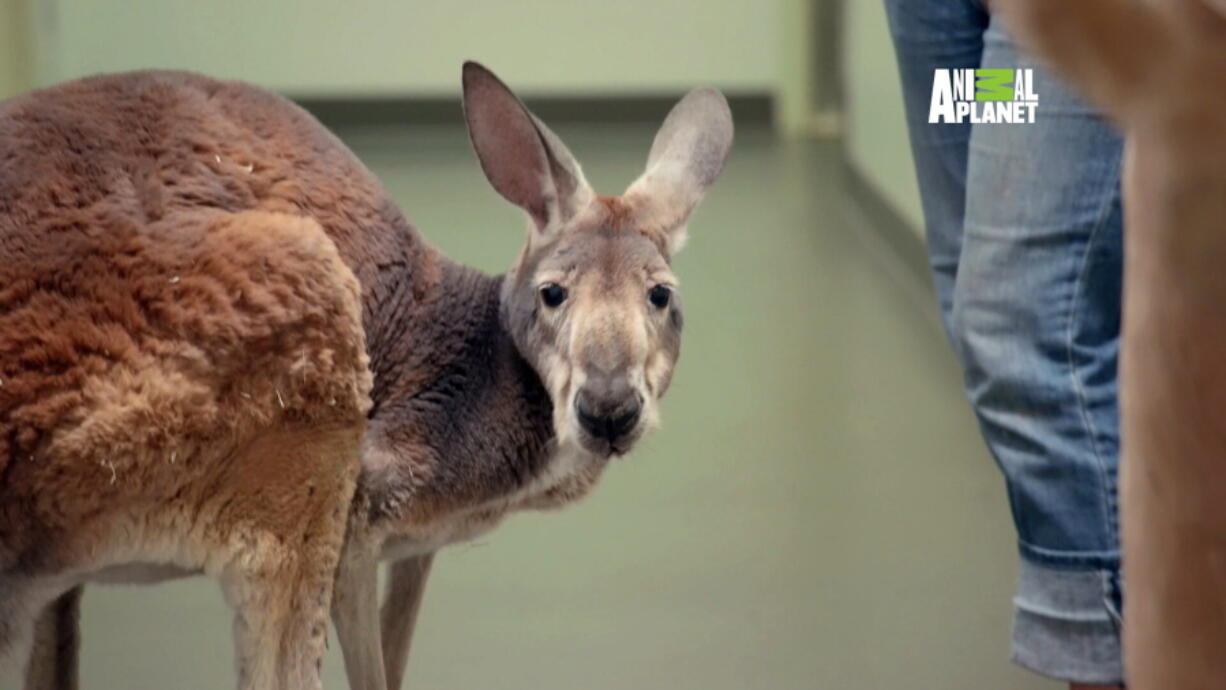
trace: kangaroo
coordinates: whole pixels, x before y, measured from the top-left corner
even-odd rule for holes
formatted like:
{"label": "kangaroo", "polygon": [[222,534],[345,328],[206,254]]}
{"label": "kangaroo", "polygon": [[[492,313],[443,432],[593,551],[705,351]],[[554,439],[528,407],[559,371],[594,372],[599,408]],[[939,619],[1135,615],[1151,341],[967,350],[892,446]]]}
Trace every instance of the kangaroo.
{"label": "kangaroo", "polygon": [[[471,61],[463,66],[464,115],[479,162],[493,189],[528,214],[528,241],[506,275],[491,276],[453,262],[423,239],[355,156],[305,111],[266,90],[182,72],[153,71],[88,78],[18,97],[0,105],[0,657],[26,664],[26,687],[75,687],[75,614],[82,585],[92,582],[150,582],[202,573],[217,579],[233,608],[239,688],[318,688],[328,615],[335,624],[354,688],[399,687],[432,555],[441,547],[485,533],[511,511],[562,506],[588,493],[612,458],[626,454],[654,425],[680,351],[681,301],[669,261],[684,243],[688,218],[722,168],[734,134],[730,110],[718,90],[693,90],[671,111],[652,144],[645,171],[621,196],[597,196],[564,144],[490,71]],[[395,561],[381,614],[375,589],[378,561]]]}

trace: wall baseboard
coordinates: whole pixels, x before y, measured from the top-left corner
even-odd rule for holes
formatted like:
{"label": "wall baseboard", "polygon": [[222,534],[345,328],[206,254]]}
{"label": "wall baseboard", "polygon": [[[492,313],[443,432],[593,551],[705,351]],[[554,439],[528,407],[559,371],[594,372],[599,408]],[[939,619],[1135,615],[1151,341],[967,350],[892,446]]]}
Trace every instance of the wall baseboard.
{"label": "wall baseboard", "polygon": [[886,201],[878,191],[844,155],[842,162],[844,180],[850,195],[895,254],[903,261],[908,268],[930,283],[927,249],[921,233],[916,231],[908,221]]}
{"label": "wall baseboard", "polygon": [[[459,98],[424,97],[388,98],[328,98],[302,97],[293,99],[330,127],[408,125],[460,125],[463,121]],[[619,124],[649,123],[658,124],[681,96],[677,94],[665,96],[563,96],[524,97],[525,101],[537,116],[548,122]],[[774,114],[773,98],[764,94],[733,94],[728,97],[737,125],[770,125]]]}
{"label": "wall baseboard", "polygon": [[841,178],[855,208],[868,228],[863,239],[873,253],[881,255],[891,277],[903,289],[918,311],[922,313],[926,321],[940,332],[942,328],[935,298],[926,245],[922,235],[896,210],[885,199],[875,187],[851,162],[845,152],[841,158]]}

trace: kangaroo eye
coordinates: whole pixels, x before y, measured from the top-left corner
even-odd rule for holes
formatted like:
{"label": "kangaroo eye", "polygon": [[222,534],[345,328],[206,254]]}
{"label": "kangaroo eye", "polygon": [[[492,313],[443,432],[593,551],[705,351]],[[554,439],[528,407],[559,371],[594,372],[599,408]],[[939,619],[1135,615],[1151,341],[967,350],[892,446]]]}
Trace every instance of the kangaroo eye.
{"label": "kangaroo eye", "polygon": [[561,305],[565,300],[567,296],[567,290],[563,287],[555,283],[550,283],[543,285],[540,289],[541,299],[546,306],[550,308],[555,308]]}
{"label": "kangaroo eye", "polygon": [[648,294],[648,298],[652,305],[660,309],[666,308],[669,304],[671,296],[671,289],[664,285],[656,285],[649,290]]}

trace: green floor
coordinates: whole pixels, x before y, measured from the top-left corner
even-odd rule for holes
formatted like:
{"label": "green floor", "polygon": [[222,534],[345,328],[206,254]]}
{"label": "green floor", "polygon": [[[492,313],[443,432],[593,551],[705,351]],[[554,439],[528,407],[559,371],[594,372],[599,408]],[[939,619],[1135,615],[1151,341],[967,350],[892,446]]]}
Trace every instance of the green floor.
{"label": "green floor", "polygon": [[[879,244],[841,185],[836,146],[788,147],[764,132],[743,131],[723,177],[692,223],[690,245],[677,264],[688,311],[683,355],[672,390],[664,403],[664,429],[610,471],[594,497],[561,513],[519,515],[479,543],[444,552],[430,583],[407,682],[415,688],[858,689],[1034,689],[1055,687],[1014,668],[1006,661],[1015,554],[1003,489],[961,396],[956,368],[927,310],[924,289]],[[92,589],[85,598],[83,677],[86,690],[232,687],[233,676],[228,613],[214,584],[200,579],[149,588]],[[460,133],[450,130],[367,130],[346,136],[427,236],[457,258],[495,272],[509,266],[523,237],[521,217],[488,188]],[[559,127],[599,191],[615,194],[639,172],[653,131],[646,128]],[[325,665],[326,688],[345,687],[339,651],[334,641]]]}

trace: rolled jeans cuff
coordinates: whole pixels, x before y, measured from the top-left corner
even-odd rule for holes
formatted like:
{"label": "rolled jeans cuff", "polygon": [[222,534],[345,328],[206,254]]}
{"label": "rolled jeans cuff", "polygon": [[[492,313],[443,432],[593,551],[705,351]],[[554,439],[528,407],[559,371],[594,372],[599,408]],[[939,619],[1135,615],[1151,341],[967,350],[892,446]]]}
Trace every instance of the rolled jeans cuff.
{"label": "rolled jeans cuff", "polygon": [[1034,564],[1023,558],[1016,597],[1011,656],[1013,662],[1031,671],[1065,682],[1093,684],[1122,684],[1124,680],[1119,611],[1120,596],[1118,570],[1060,570]]}

